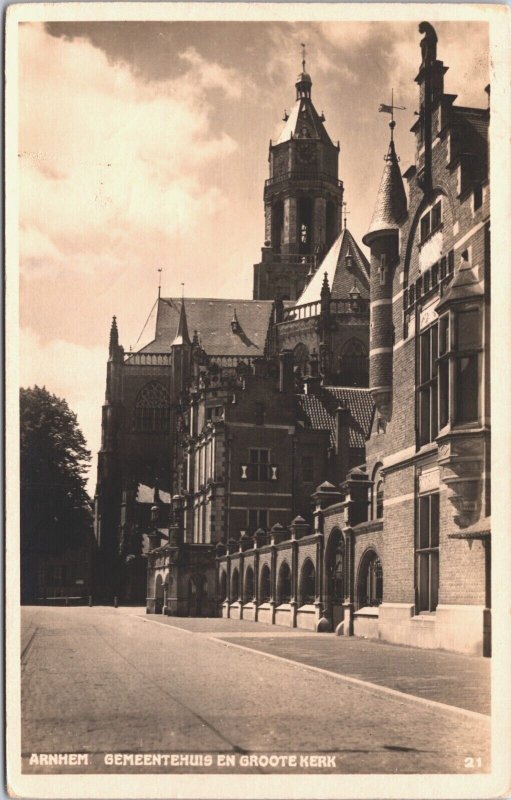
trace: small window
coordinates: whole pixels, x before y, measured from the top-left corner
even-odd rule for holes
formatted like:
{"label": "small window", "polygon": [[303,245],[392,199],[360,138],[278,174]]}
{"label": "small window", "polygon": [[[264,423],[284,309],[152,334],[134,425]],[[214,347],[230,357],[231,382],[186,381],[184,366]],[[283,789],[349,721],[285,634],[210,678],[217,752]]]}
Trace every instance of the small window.
{"label": "small window", "polygon": [[420,225],[420,229],[421,241],[423,241],[429,236],[431,229],[431,219],[429,211],[426,215],[421,218]]}
{"label": "small window", "polygon": [[431,231],[435,231],[436,229],[440,227],[442,220],[442,204],[440,199],[433,207],[431,211]]}
{"label": "small window", "polygon": [[474,212],[481,208],[483,199],[483,192],[481,183],[474,188],[473,195],[473,206]]}
{"label": "small window", "polygon": [[270,457],[270,449],[253,448],[249,450],[248,479],[251,480],[265,481],[270,480],[271,476]]}

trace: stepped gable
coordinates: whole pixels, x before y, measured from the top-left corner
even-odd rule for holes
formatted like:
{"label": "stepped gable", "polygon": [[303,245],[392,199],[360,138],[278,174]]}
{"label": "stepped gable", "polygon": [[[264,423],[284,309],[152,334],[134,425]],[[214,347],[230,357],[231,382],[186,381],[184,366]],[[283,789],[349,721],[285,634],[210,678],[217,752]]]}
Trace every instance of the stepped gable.
{"label": "stepped gable", "polygon": [[374,406],[369,390],[364,388],[338,387],[322,387],[318,394],[298,395],[299,412],[301,421],[305,428],[315,430],[328,430],[330,434],[330,443],[334,447],[336,434],[336,410],[340,405],[344,405],[350,410],[352,418],[349,435],[349,446],[355,449],[363,448],[370,432],[374,410]]}
{"label": "stepped gable", "polygon": [[[242,356],[263,356],[273,303],[272,301],[255,301],[243,299],[186,298],[186,314],[188,330],[192,333],[197,331],[202,347],[211,355]],[[155,335],[153,340],[138,352],[145,353],[168,353],[176,335],[180,319],[182,299],[178,298],[159,298]]]}
{"label": "stepped gable", "polygon": [[[332,299],[347,299],[356,279],[360,293],[361,299],[369,299],[369,279],[370,269],[368,261],[349,230],[345,228],[333,244],[312,278],[296,302],[297,306],[312,302],[320,301],[324,275],[326,271]],[[346,260],[348,254],[352,256],[350,268]]]}

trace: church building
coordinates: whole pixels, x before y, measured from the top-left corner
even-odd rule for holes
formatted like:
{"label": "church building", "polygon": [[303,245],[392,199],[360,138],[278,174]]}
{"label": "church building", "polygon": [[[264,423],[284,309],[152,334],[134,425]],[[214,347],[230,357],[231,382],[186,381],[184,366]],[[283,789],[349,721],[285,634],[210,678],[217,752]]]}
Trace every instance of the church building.
{"label": "church building", "polygon": [[[95,504],[95,529],[98,546],[97,595],[141,603],[146,598],[145,577],[149,550],[168,541],[161,498],[187,495],[178,514],[183,545],[209,545],[241,536],[257,517],[258,526],[280,523],[291,514],[310,510],[309,494],[326,476],[335,481],[363,457],[364,444],[359,409],[372,407],[368,389],[369,299],[369,263],[342,221],[343,183],[338,177],[339,145],[333,144],[311,100],[312,82],[304,64],[296,84],[296,102],[277,143],[270,145],[270,176],[264,188],[265,244],[261,263],[254,266],[254,299],[183,298],[157,297],[154,338],[137,352],[123,352],[115,318],[111,330]],[[254,469],[252,458],[269,458],[256,469],[264,471],[278,465],[276,476],[258,489],[265,502],[234,501],[233,480],[243,480],[221,461],[234,453],[225,432],[238,415],[240,419],[235,439],[249,472]],[[344,409],[358,431],[351,436],[356,445],[338,472],[338,445],[330,433],[340,402],[322,389],[311,417],[312,394],[321,386],[359,387],[364,400]],[[297,462],[304,458],[307,492],[298,503]],[[154,511],[138,499],[152,488],[155,499]],[[281,354],[285,361],[285,390],[278,388]],[[323,409],[323,427],[318,428],[318,409]],[[272,384],[264,397],[260,387]]]}

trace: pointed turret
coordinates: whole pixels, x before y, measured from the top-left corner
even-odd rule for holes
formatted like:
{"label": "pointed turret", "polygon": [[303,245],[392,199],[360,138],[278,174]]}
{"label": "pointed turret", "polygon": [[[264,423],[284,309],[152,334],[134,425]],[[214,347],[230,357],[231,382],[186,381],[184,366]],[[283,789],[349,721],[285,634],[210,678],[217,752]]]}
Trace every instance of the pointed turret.
{"label": "pointed turret", "polygon": [[190,362],[192,346],[188,331],[185,303],[183,296],[181,304],[178,326],[176,335],[171,345],[172,357],[172,367],[173,385],[175,396],[180,397],[186,391],[190,370]]}
{"label": "pointed turret", "polygon": [[399,223],[407,213],[407,201],[393,137],[391,137],[388,152],[385,158],[385,165],[380,184],[371,222],[368,231],[363,237],[362,241],[369,247],[374,237],[385,232],[398,231]]}
{"label": "pointed turret", "polygon": [[183,345],[191,345],[191,341],[189,336],[188,329],[185,305],[184,298],[181,304],[177,333],[171,345],[171,347]]}
{"label": "pointed turret", "polygon": [[[393,138],[395,123],[393,117],[390,124],[391,136],[388,151],[385,157],[385,165],[369,230],[363,238],[363,242],[371,248],[371,271],[370,294],[371,319],[370,334],[369,385],[380,419],[387,422],[392,416],[393,378],[393,330],[392,291],[394,271],[399,261],[399,227],[407,214],[407,202]],[[393,114],[394,107],[393,103],[389,108]]]}

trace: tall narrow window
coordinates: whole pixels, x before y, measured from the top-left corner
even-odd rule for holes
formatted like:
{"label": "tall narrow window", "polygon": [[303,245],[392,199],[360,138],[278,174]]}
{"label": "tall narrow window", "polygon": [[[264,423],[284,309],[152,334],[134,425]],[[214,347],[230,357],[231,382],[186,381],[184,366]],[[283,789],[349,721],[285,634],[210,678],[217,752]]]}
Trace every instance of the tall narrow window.
{"label": "tall narrow window", "polygon": [[135,407],[135,429],[142,432],[168,432],[170,419],[170,402],[168,392],[162,384],[156,381],[152,381],[144,386],[137,396]]}
{"label": "tall narrow window", "polygon": [[439,569],[439,493],[433,493],[420,496],[418,502],[416,542],[417,607],[418,612],[434,612],[438,603]]}
{"label": "tall narrow window", "polygon": [[437,361],[438,339],[438,325],[436,323],[420,335],[419,342],[418,388],[417,401],[419,444],[421,446],[434,440],[438,433],[437,384],[437,376],[438,366]]}
{"label": "tall narrow window", "polygon": [[439,323],[438,351],[439,361],[439,427],[441,429],[447,425],[449,421],[450,411],[449,407],[450,389],[449,361],[450,343],[450,334],[449,316],[447,314],[440,318]]}
{"label": "tall narrow window", "polygon": [[478,421],[479,412],[479,365],[480,329],[479,310],[475,308],[456,312],[456,316],[455,373],[456,397],[456,422],[461,424]]}

